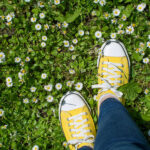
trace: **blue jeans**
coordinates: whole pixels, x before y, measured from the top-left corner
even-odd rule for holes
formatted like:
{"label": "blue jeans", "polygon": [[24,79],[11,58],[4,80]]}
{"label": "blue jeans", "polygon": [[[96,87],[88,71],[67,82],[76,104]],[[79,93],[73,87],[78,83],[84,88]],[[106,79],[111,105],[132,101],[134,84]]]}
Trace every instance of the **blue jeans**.
{"label": "blue jeans", "polygon": [[[139,129],[135,123],[131,118],[124,106],[117,100],[113,98],[109,98],[103,102],[102,103],[100,107],[100,113],[98,123],[98,129],[96,139],[95,138],[94,150],[150,150],[150,147],[148,143],[142,133]],[[83,147],[78,150],[93,150],[89,147],[83,146],[85,147]]]}

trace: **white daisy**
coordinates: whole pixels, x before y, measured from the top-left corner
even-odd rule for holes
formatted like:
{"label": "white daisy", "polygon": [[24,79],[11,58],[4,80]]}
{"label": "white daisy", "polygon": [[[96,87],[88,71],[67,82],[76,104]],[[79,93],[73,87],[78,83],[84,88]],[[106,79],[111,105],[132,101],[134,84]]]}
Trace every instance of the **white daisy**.
{"label": "white daisy", "polygon": [[78,42],[78,40],[76,39],[74,39],[72,40],[73,44],[77,44]]}
{"label": "white daisy", "polygon": [[116,38],[116,33],[111,33],[110,37],[113,39]]}
{"label": "white daisy", "polygon": [[72,55],[72,60],[75,60],[76,59],[76,55]]}
{"label": "white daisy", "polygon": [[64,143],[63,141],[63,145],[66,149],[68,145],[66,141]]}
{"label": "white daisy", "polygon": [[123,14],[122,16],[122,20],[125,21],[127,19],[126,15]]}
{"label": "white daisy", "polygon": [[44,6],[44,2],[40,1],[39,0],[38,5],[39,7],[43,8]]}
{"label": "white daisy", "polygon": [[35,92],[36,91],[36,87],[31,87],[30,90],[31,92]]}
{"label": "white daisy", "polygon": [[142,42],[139,43],[140,48],[144,48],[144,43]]}
{"label": "white daisy", "polygon": [[26,57],[25,61],[28,62],[30,61],[30,57]]}
{"label": "white daisy", "polygon": [[126,33],[128,34],[132,34],[134,31],[134,30],[133,26],[128,26],[126,29]]}
{"label": "white daisy", "polygon": [[11,77],[7,77],[6,80],[6,82],[12,82],[12,78]]}
{"label": "white daisy", "polygon": [[38,101],[38,99],[34,97],[32,100],[33,103],[37,103]]}
{"label": "white daisy", "polygon": [[119,16],[120,12],[120,10],[118,9],[114,9],[113,12],[114,17],[115,16]]}
{"label": "white daisy", "polygon": [[61,83],[57,83],[55,86],[56,89],[59,90],[62,88],[62,84]]}
{"label": "white daisy", "polygon": [[6,83],[7,87],[12,87],[13,85],[13,83],[12,82],[8,82]]}
{"label": "white daisy", "polygon": [[70,45],[69,49],[70,51],[74,51],[74,46],[72,45]]}
{"label": "white daisy", "polygon": [[113,24],[117,24],[117,19],[111,19],[111,23]]}
{"label": "white daisy", "polygon": [[29,104],[29,99],[28,98],[24,98],[23,101],[23,103],[27,104],[28,102]]}
{"label": "white daisy", "polygon": [[5,54],[2,52],[0,52],[0,58],[1,60],[5,58]]}
{"label": "white daisy", "polygon": [[45,41],[44,43],[43,41],[41,44],[42,47],[45,47],[46,45]]}
{"label": "white daisy", "polygon": [[54,4],[56,5],[60,4],[60,0],[54,0]]}
{"label": "white daisy", "polygon": [[31,20],[31,22],[36,22],[37,19],[34,17],[32,17]]}
{"label": "white daisy", "polygon": [[95,34],[96,38],[101,38],[102,34],[100,31],[96,31]]}
{"label": "white daisy", "polygon": [[41,24],[36,24],[35,26],[36,30],[41,30]]}
{"label": "white daisy", "polygon": [[108,12],[105,12],[104,15],[105,19],[108,19],[110,16]]}
{"label": "white daisy", "polygon": [[141,12],[145,9],[146,5],[145,3],[141,3],[143,4],[139,4],[137,7],[137,9],[140,13]]}
{"label": "white daisy", "polygon": [[74,81],[67,81],[66,85],[69,87],[71,87],[73,85]]}
{"label": "white daisy", "polygon": [[42,73],[41,77],[42,79],[46,79],[47,75],[46,73]]}
{"label": "white daisy", "polygon": [[96,11],[94,9],[91,13],[92,16],[96,16]]}
{"label": "white daisy", "polygon": [[9,14],[5,17],[8,23],[9,22],[12,20],[12,16]]}
{"label": "white daisy", "polygon": [[95,101],[98,101],[97,95],[94,95],[93,98]]}
{"label": "white daisy", "polygon": [[78,32],[80,36],[83,36],[84,35],[84,31],[83,30],[79,30]]}
{"label": "white daisy", "polygon": [[2,109],[0,109],[0,116],[1,118],[4,114],[4,110]]}
{"label": "white daisy", "polygon": [[68,26],[68,24],[65,20],[62,25],[63,27],[67,28]]}
{"label": "white daisy", "polygon": [[42,36],[42,40],[45,41],[47,41],[47,36]]}
{"label": "white daisy", "polygon": [[3,15],[1,16],[0,17],[3,21],[5,18],[5,16]]}
{"label": "white daisy", "polygon": [[63,43],[64,43],[64,47],[69,47],[69,41],[64,40]]}
{"label": "white daisy", "polygon": [[116,33],[120,34],[124,34],[125,33],[124,30],[118,30],[118,32]]}
{"label": "white daisy", "polygon": [[41,19],[45,18],[45,14],[44,13],[40,13],[39,16]]}
{"label": "white daisy", "polygon": [[98,0],[94,0],[94,3],[98,3],[100,1]]}
{"label": "white daisy", "polygon": [[149,58],[144,58],[143,61],[143,63],[148,64],[149,62]]}
{"label": "white daisy", "polygon": [[147,47],[150,48],[150,41],[147,42]]}
{"label": "white daisy", "polygon": [[14,18],[15,17],[15,13],[14,12],[10,12],[11,17]]}
{"label": "white daisy", "polygon": [[22,78],[24,74],[20,72],[18,74],[19,79],[23,79]]}
{"label": "white daisy", "polygon": [[118,27],[120,30],[123,26],[123,24],[119,24]]}
{"label": "white daisy", "polygon": [[8,125],[4,125],[0,128],[4,129],[8,129],[7,128]]}
{"label": "white daisy", "polygon": [[15,59],[16,64],[17,62],[18,64],[21,60],[21,58],[17,57]]}
{"label": "white daisy", "polygon": [[44,88],[46,91],[52,91],[52,84],[48,84],[50,85],[45,85]]}
{"label": "white daisy", "polygon": [[33,150],[39,150],[39,146],[38,145],[34,145],[32,149]]}
{"label": "white daisy", "polygon": [[75,74],[75,70],[73,69],[69,69],[69,73],[71,74]]}
{"label": "white daisy", "polygon": [[150,92],[149,91],[148,89],[145,89],[144,92],[146,95]]}
{"label": "white daisy", "polygon": [[107,3],[106,2],[105,0],[100,0],[100,2],[99,2],[101,6],[103,6]]}
{"label": "white daisy", "polygon": [[47,99],[48,102],[53,102],[54,98],[53,100],[53,96],[49,95],[48,95],[46,99]]}
{"label": "white daisy", "polygon": [[83,86],[84,85],[80,82],[79,82],[75,84],[75,89],[79,91],[80,90],[82,90]]}
{"label": "white daisy", "polygon": [[45,24],[44,27],[45,30],[48,30],[49,29],[49,25],[47,24]]}
{"label": "white daisy", "polygon": [[88,35],[89,35],[89,31],[86,31],[85,34]]}

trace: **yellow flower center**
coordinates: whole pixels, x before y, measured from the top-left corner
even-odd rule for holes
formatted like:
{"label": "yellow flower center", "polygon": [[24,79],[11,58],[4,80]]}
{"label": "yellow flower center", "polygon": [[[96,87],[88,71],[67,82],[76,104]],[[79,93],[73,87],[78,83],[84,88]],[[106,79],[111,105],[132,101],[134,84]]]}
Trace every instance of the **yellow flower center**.
{"label": "yellow flower center", "polygon": [[2,111],[0,111],[0,114],[2,114]]}

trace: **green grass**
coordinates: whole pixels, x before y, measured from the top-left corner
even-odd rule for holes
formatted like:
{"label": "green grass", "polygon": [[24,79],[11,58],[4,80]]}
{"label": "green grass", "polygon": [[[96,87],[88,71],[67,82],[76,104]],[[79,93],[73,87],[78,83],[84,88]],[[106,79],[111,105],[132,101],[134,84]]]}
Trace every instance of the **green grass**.
{"label": "green grass", "polygon": [[[79,82],[83,83],[83,87],[81,93],[91,106],[95,123],[97,123],[96,111],[96,102],[93,98],[97,93],[97,89],[92,90],[91,85],[97,83],[97,69],[96,65],[97,61],[98,51],[104,41],[110,39],[111,33],[118,33],[119,25],[123,24],[122,30],[126,33],[122,34],[116,34],[116,38],[124,43],[128,51],[131,62],[131,76],[129,84],[123,86],[119,89],[123,91],[126,102],[126,106],[130,113],[141,129],[148,140],[150,140],[147,133],[150,128],[150,91],[145,95],[145,89],[150,90],[150,63],[143,63],[143,58],[150,58],[150,49],[147,45],[147,42],[150,41],[150,23],[149,19],[150,15],[150,9],[149,0],[120,0],[106,1],[106,5],[102,6],[98,3],[94,3],[94,0],[77,0],[71,1],[65,0],[61,0],[60,4],[55,5],[53,0],[43,0],[43,7],[39,7],[38,1],[32,0],[29,2],[14,0],[7,0],[0,3],[0,16],[8,16],[7,19],[0,18],[0,52],[5,53],[5,59],[1,59],[0,68],[0,108],[5,112],[0,118],[0,149],[7,150],[30,150],[34,145],[38,145],[40,149],[45,150],[49,149],[54,150],[66,149],[62,146],[65,140],[60,125],[58,117],[58,105],[61,97],[69,90],[75,90],[75,84]],[[64,40],[68,40],[70,45],[74,45],[74,51],[70,51],[68,47],[64,47]],[[147,7],[141,12],[137,11],[137,6],[143,2]],[[7,77],[12,77],[13,86],[7,87],[6,80]],[[134,32],[127,35],[126,30],[128,26],[133,26]],[[52,83],[53,87],[51,91],[45,91],[44,86]],[[42,36],[47,36],[46,46],[42,48]],[[115,8],[120,10],[119,16],[114,16],[112,12]],[[95,36],[95,31],[101,31],[102,37],[97,39]],[[12,23],[6,24],[10,19],[8,15],[13,12],[15,16],[11,19]],[[58,83],[62,83],[62,89],[58,90],[54,87]],[[71,88],[66,85],[67,81],[75,81]],[[49,95],[53,96],[53,102],[48,102],[46,98]],[[39,23],[42,27],[41,30],[36,30],[34,26]],[[41,78],[41,73],[46,73],[48,78],[44,79]],[[84,36],[79,36],[79,30],[84,30]],[[14,62],[16,57],[22,58],[19,63]],[[18,72],[23,72],[22,79],[19,79]],[[31,92],[30,87],[36,87],[36,92]],[[46,18],[40,18],[39,14],[43,12]],[[68,27],[63,27],[64,20],[68,23]],[[72,39],[77,39],[79,43],[73,44]],[[69,69],[74,69],[76,73],[70,74]],[[37,18],[36,22],[31,22],[31,17]],[[28,98],[29,103],[23,103],[24,98]],[[45,30],[43,26],[49,24],[49,29]],[[111,19],[117,19],[117,23],[112,23]],[[37,103],[32,102],[33,98],[38,99]],[[127,18],[124,22],[122,18],[124,14]],[[110,16],[106,20],[106,11]],[[73,55],[77,56],[73,61],[72,57]],[[4,130],[4,125],[8,126]],[[30,60],[25,57],[30,57]],[[60,23],[60,28],[58,23]]]}

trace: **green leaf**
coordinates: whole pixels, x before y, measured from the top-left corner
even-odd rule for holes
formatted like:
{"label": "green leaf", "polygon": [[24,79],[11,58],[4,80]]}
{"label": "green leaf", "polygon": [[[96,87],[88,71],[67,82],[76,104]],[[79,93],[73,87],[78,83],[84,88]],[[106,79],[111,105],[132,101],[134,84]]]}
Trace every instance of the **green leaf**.
{"label": "green leaf", "polygon": [[132,56],[134,60],[139,61],[141,61],[143,57],[143,56],[138,53],[134,52],[133,52]]}

